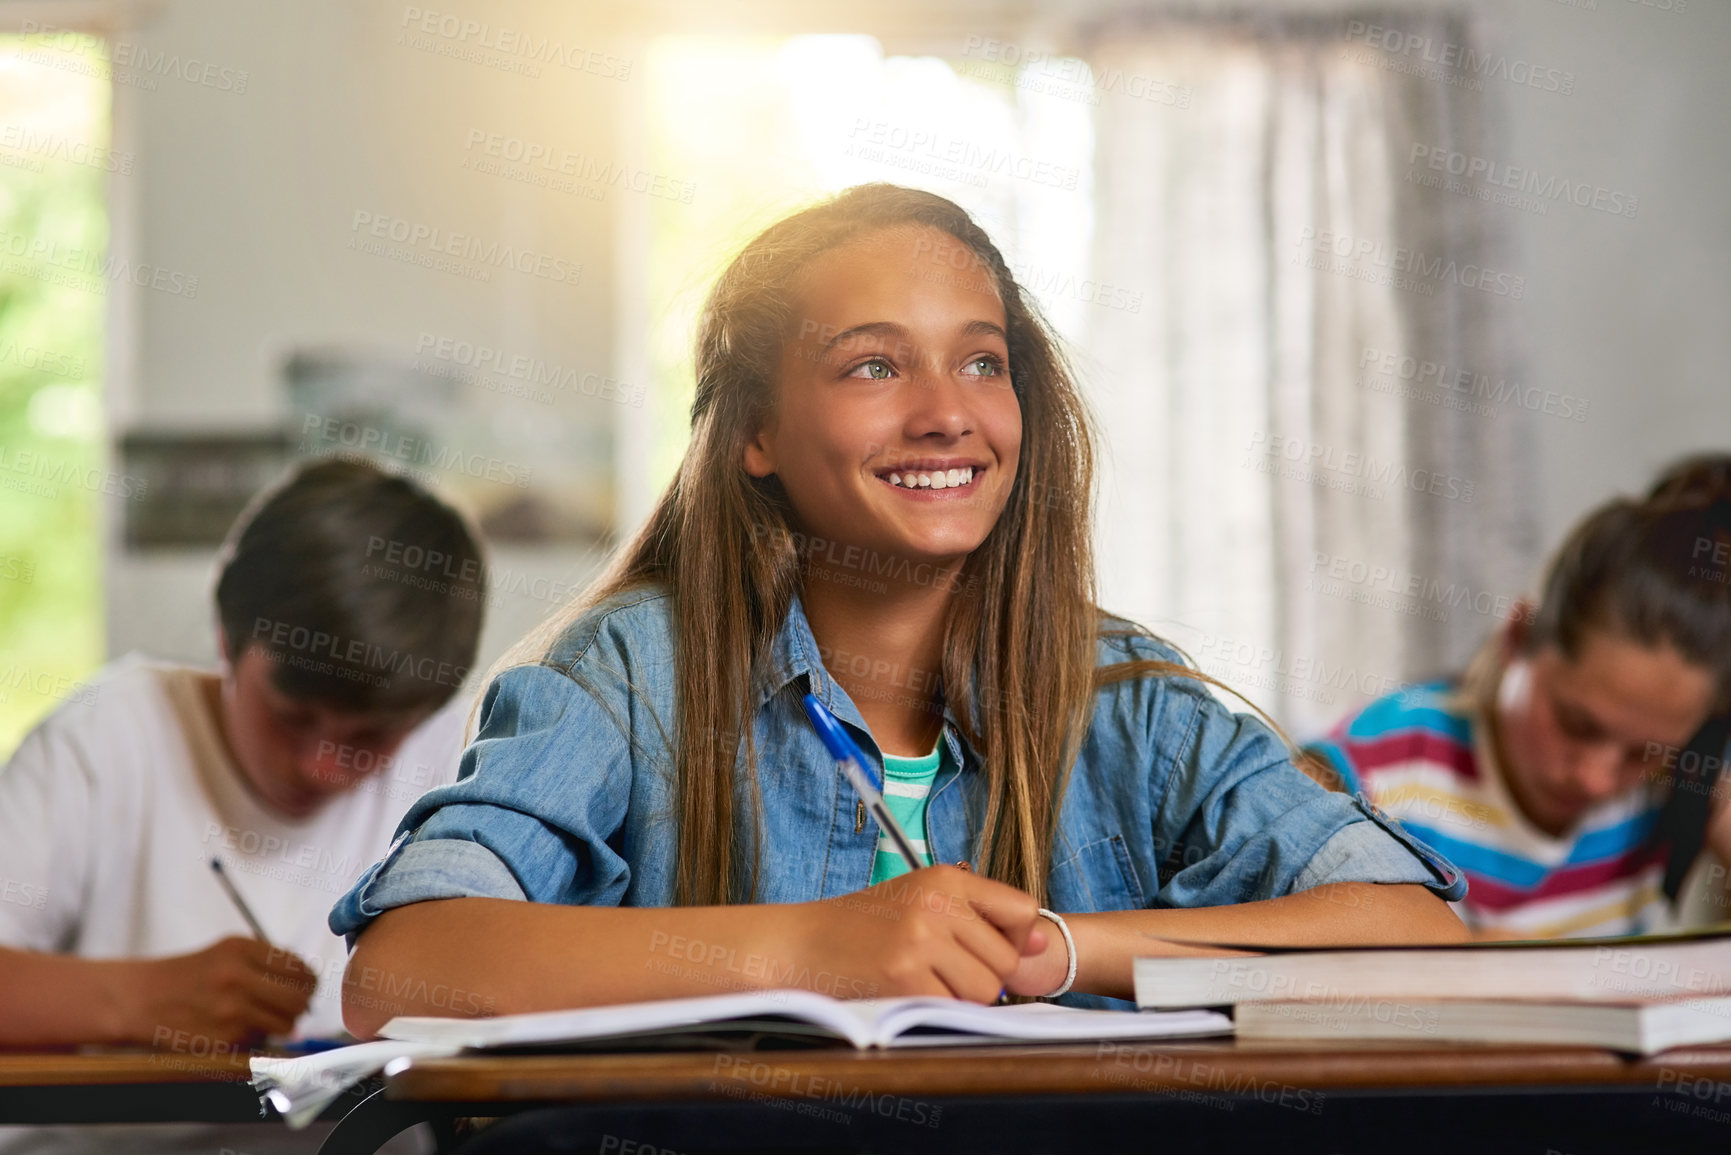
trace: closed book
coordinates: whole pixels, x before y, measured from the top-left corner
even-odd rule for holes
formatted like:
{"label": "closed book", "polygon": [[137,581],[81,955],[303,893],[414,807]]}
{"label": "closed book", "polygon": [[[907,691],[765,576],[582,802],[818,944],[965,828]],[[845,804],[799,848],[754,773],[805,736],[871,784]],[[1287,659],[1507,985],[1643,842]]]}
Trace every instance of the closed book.
{"label": "closed book", "polygon": [[1721,927],[1672,935],[1509,943],[1477,943],[1446,947],[1373,947],[1321,949],[1238,947],[1267,953],[1224,957],[1136,958],[1133,965],[1136,1001],[1143,1008],[1234,1006],[1265,1001],[1369,999],[1629,1003],[1655,999],[1702,998],[1731,995],[1731,928]]}
{"label": "closed book", "polygon": [[1300,1001],[1262,1001],[1240,1004],[1234,1012],[1239,1039],[1319,1040],[1391,1040],[1417,1044],[1428,1042],[1591,1046],[1648,1055],[1676,1047],[1731,1042],[1731,998],[1674,998],[1619,1002],[1565,1002],[1354,997]]}

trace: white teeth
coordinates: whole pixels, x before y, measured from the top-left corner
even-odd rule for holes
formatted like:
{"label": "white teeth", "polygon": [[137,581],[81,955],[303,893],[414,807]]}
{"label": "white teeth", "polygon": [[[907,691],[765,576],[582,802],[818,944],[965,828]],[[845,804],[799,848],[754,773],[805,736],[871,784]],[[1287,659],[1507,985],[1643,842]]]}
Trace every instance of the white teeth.
{"label": "white teeth", "polygon": [[974,479],[975,469],[970,466],[920,473],[909,472],[899,473],[892,472],[882,475],[885,480],[897,487],[942,489],[970,485]]}

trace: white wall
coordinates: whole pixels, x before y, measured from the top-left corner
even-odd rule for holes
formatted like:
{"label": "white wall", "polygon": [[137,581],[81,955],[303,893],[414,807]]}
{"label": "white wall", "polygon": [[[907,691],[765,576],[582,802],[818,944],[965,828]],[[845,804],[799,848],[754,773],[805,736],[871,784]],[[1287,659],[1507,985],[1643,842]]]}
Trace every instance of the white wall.
{"label": "white wall", "polygon": [[[604,187],[600,199],[465,168],[486,153],[471,134],[497,134],[574,157],[573,170],[617,160],[619,105],[629,82],[541,61],[537,77],[495,66],[525,63],[520,55],[419,29],[406,4],[335,1],[172,0],[123,12],[113,40],[154,61],[159,53],[215,65],[214,87],[159,73],[146,84],[115,83],[116,137],[139,157],[136,173],[114,185],[116,251],[198,279],[196,295],[137,289],[113,305],[110,397],[115,431],[245,431],[283,423],[282,361],[294,349],[346,350],[393,361],[430,360],[426,335],[479,344],[582,373],[614,376],[612,222],[627,191]],[[211,655],[210,550],[126,552],[116,540],[110,554],[110,651],[137,649],[194,660]],[[396,218],[527,252],[555,277],[580,264],[575,284],[495,265],[489,283],[355,250],[357,213]],[[486,421],[511,422],[505,436],[568,436],[622,422],[619,404],[572,390],[548,405],[467,386],[459,391]],[[620,71],[622,56],[608,39],[558,5],[487,5],[476,14],[492,24],[614,56],[596,71]],[[579,548],[495,551],[495,566],[566,584],[588,573],[595,559]],[[491,612],[483,653],[489,658],[551,608],[547,600],[504,596]],[[452,57],[452,52],[478,51],[487,63]],[[575,179],[537,168],[547,180]]]}
{"label": "white wall", "polygon": [[[111,366],[119,429],[244,429],[280,420],[279,358],[296,345],[359,347],[408,358],[422,332],[459,337],[602,373],[643,358],[619,347],[615,285],[640,283],[612,263],[618,222],[641,228],[642,204],[615,188],[597,202],[462,169],[469,130],[497,131],[608,161],[639,155],[640,142],[617,138],[638,84],[545,65],[538,80],[400,44],[407,4],[345,0],[161,0],[116,35],[152,51],[177,52],[248,73],[244,94],[161,78],[154,91],[116,85],[116,130],[139,158],[138,173],[115,187],[116,243],[140,259],[199,276],[197,299],[139,290],[113,303]],[[1641,487],[1659,464],[1689,449],[1731,445],[1731,278],[1725,271],[1731,251],[1731,148],[1723,120],[1731,102],[1731,4],[1689,0],[1681,13],[1635,0],[1599,0],[1591,10],[1552,0],[1484,0],[1476,6],[1486,47],[1575,74],[1572,96],[1492,84],[1489,94],[1507,112],[1497,160],[1639,195],[1635,219],[1564,206],[1542,217],[1486,205],[1511,217],[1530,296],[1507,307],[1525,353],[1529,384],[1589,399],[1587,421],[1540,420],[1540,550],[1548,550],[1580,513],[1616,491]],[[1127,11],[1346,11],[1310,0],[1241,4],[982,3],[813,8],[763,4],[733,12],[674,2],[629,18],[662,28],[920,28],[937,19],[930,47],[959,49],[963,35],[1061,28],[1074,19]],[[196,657],[209,647],[206,555],[138,557],[113,552],[111,647]],[[485,285],[348,250],[356,211],[384,213],[584,262],[576,289],[506,272]],[[634,52],[598,6],[547,3],[465,4],[463,14],[628,58]],[[631,428],[638,415],[587,398],[569,398],[560,410],[573,420]],[[496,611],[486,647],[493,651],[548,607],[525,603]],[[568,580],[593,559],[524,553],[512,563]],[[500,399],[499,412],[527,409],[531,421],[545,409]],[[1422,8],[1412,0],[1382,11]]]}
{"label": "white wall", "polygon": [[1598,0],[1597,10],[1576,9],[1548,0],[1528,0],[1493,7],[1486,32],[1505,50],[1576,72],[1576,93],[1569,98],[1511,92],[1507,161],[1638,195],[1641,201],[1634,220],[1582,209],[1526,220],[1522,240],[1533,291],[1516,311],[1535,383],[1592,400],[1585,422],[1541,421],[1539,501],[1548,550],[1586,510],[1618,492],[1643,489],[1660,467],[1687,450],[1731,447],[1731,217],[1731,138],[1725,118],[1731,106],[1731,4],[1688,0],[1682,12],[1627,0]]}

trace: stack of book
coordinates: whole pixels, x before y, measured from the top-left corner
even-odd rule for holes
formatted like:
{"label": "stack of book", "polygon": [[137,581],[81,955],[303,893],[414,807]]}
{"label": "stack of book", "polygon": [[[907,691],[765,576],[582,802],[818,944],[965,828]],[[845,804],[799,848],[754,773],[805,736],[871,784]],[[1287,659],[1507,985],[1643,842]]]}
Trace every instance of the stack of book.
{"label": "stack of book", "polygon": [[1145,1009],[1231,1007],[1239,1038],[1434,1041],[1596,1046],[1646,1055],[1686,1045],[1731,1042],[1731,925],[1701,931],[1629,938],[1471,944],[1448,948],[1374,947],[1317,950],[1245,947],[1263,954],[1229,957],[1139,958],[1133,963],[1137,1003]]}

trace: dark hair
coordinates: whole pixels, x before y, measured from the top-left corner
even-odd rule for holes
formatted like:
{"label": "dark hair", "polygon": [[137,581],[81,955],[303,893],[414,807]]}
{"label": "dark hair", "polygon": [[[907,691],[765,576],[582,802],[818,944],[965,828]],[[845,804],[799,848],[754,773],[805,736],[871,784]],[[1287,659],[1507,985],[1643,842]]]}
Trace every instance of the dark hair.
{"label": "dark hair", "polygon": [[1657,478],[1647,497],[1649,503],[1679,508],[1705,507],[1731,500],[1731,453],[1705,453],[1688,457],[1674,463]]}
{"label": "dark hair", "polygon": [[1689,662],[1713,673],[1720,710],[1731,704],[1731,454],[1701,454],[1680,461],[1663,472],[1643,500],[1619,499],[1599,508],[1577,526],[1549,564],[1527,648],[1555,644],[1570,658],[1577,657],[1583,636],[1590,630],[1609,630],[1643,645],[1670,645]]}
{"label": "dark hair", "polygon": [[461,684],[474,661],[483,615],[486,575],[480,547],[459,513],[411,481],[358,460],[330,460],[302,466],[255,499],[234,525],[223,547],[215,595],[229,659],[234,661],[251,646],[275,660],[274,682],[281,692],[298,700],[319,702],[350,712],[391,712],[443,705]]}

